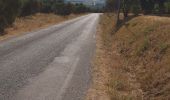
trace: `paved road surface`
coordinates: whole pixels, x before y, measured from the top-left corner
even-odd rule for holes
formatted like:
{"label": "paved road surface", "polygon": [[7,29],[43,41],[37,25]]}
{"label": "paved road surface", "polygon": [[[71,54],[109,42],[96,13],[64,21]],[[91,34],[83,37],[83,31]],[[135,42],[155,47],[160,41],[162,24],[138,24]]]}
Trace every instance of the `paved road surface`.
{"label": "paved road surface", "polygon": [[56,25],[52,26],[48,28],[33,32],[17,37],[4,41],[0,41],[0,100],[82,100],[85,96],[87,90],[90,83],[90,64],[95,48],[95,36],[96,28],[100,14],[90,14]]}

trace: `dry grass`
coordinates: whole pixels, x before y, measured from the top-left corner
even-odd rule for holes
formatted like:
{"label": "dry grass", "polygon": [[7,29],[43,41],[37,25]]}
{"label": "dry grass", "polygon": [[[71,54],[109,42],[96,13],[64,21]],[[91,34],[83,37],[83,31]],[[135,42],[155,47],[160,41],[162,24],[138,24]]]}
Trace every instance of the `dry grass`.
{"label": "dry grass", "polygon": [[140,87],[139,87],[143,92],[143,99],[150,100],[169,100],[170,98],[170,75],[169,77],[170,69],[170,38],[170,18],[166,17],[150,16],[142,16],[134,18],[133,19],[125,23],[120,29],[114,36],[113,41],[117,45],[117,49],[121,54],[126,61],[123,63],[128,62],[128,64],[126,65],[129,70],[129,72],[134,74],[137,81],[140,85]]}
{"label": "dry grass", "polygon": [[67,16],[60,16],[53,14],[49,14],[37,13],[37,14],[25,17],[23,17],[16,19],[16,20],[12,26],[6,29],[5,30],[5,35],[1,36],[0,35],[0,40],[3,40],[12,36],[19,35],[23,33],[32,31],[43,28],[48,27],[48,26],[56,24],[64,21],[70,19],[80,16],[81,15],[72,15],[74,14]]}
{"label": "dry grass", "polygon": [[[127,70],[123,65],[122,62],[123,62],[121,56],[120,58],[120,54],[115,50],[117,50],[113,44],[112,42],[113,42],[112,34],[114,34],[114,19],[113,14],[105,14],[101,16],[100,26],[99,24],[97,35],[97,45],[96,56],[94,61],[93,70],[93,83],[88,93],[87,100],[136,100],[136,98],[138,98],[137,92],[139,94],[137,87],[131,85],[133,84],[130,84],[134,82],[134,80],[131,80],[128,75]],[[122,65],[123,67],[125,69],[122,69]]]}
{"label": "dry grass", "polygon": [[102,26],[103,22],[102,22],[103,17],[102,15],[100,24],[97,29],[96,41],[97,39],[96,44],[96,55],[93,62],[93,82],[91,87],[88,92],[86,100],[110,100],[110,98],[108,94],[109,91],[108,86],[109,81],[110,77],[110,71],[109,73],[110,65],[109,66],[110,59],[110,55],[107,49],[106,42],[108,42],[110,41],[103,38],[108,38],[109,36],[109,34],[104,35],[103,33],[102,35],[103,31],[103,27],[102,29],[103,25]]}
{"label": "dry grass", "polygon": [[94,63],[93,69],[94,73],[93,82],[92,88],[89,91],[87,100],[169,100],[170,98],[170,55],[170,18],[166,17],[150,16],[141,16],[133,18],[122,25],[115,34],[114,31],[114,18],[112,14],[102,14],[100,25],[98,30],[97,39],[97,46],[96,57]]}

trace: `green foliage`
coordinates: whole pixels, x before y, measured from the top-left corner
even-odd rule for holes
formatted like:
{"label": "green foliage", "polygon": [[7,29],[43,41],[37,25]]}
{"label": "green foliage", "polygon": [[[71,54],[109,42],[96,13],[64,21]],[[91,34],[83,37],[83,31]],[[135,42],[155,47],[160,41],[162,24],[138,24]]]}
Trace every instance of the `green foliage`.
{"label": "green foliage", "polygon": [[54,10],[57,14],[64,15],[69,15],[71,13],[72,5],[71,4],[57,3],[54,9]]}
{"label": "green foliage", "polygon": [[170,0],[169,1],[165,3],[165,11],[166,13],[170,13]]}
{"label": "green foliage", "polygon": [[125,17],[127,17],[130,9],[131,3],[130,4],[131,0],[122,0],[122,6],[123,12]]}
{"label": "green foliage", "polygon": [[144,14],[157,13],[159,14],[170,13],[169,9],[170,7],[170,0],[140,0],[141,6],[144,13]]}
{"label": "green foliage", "polygon": [[42,2],[35,0],[25,0],[25,1],[22,6],[20,15],[23,16],[25,16],[36,13],[36,12],[40,11],[40,10],[42,6]]}
{"label": "green foliage", "polygon": [[42,7],[41,12],[46,13],[55,12],[56,8],[57,7],[59,3],[63,3],[61,1],[57,1],[51,0],[52,1],[45,0],[47,1],[41,1],[42,3]]}
{"label": "green foliage", "polygon": [[140,0],[142,9],[143,10],[145,14],[151,13],[153,11],[154,7],[154,0]]}
{"label": "green foliage", "polygon": [[83,13],[88,11],[88,9],[85,5],[81,4],[75,4],[74,8],[73,9],[74,14],[75,13],[79,13],[83,12]]}
{"label": "green foliage", "polygon": [[127,17],[129,12],[133,12],[136,16],[137,15],[140,13],[140,1],[138,0],[107,0],[106,5],[106,7],[107,11],[111,12],[119,10],[119,8],[120,8],[118,4],[120,4],[117,2],[120,2],[121,6],[121,11],[123,11],[125,17]]}
{"label": "green foliage", "polygon": [[121,11],[123,11],[124,16],[127,17],[129,12],[134,13],[136,15],[140,14],[138,13],[151,14],[155,13],[157,14],[161,14],[168,13],[169,15],[170,11],[170,0],[107,0],[106,5],[106,7],[107,11],[111,12],[115,11],[114,8],[115,10],[115,6],[119,5],[115,2],[120,1],[121,1]]}
{"label": "green foliage", "polygon": [[116,0],[107,0],[106,3],[106,10],[110,12],[114,11],[114,7],[116,2],[114,1]]}
{"label": "green foliage", "polygon": [[0,11],[0,34],[1,32],[1,35],[4,30],[4,28],[13,23],[13,22],[18,15],[21,7],[21,1],[19,0],[0,0],[0,8],[1,6]]}
{"label": "green foliage", "polygon": [[131,8],[133,13],[137,16],[140,12],[140,8],[141,8],[139,0],[134,0]]}
{"label": "green foliage", "polygon": [[135,16],[139,15],[140,11],[140,7],[138,5],[134,5],[132,8],[132,12],[136,15]]}
{"label": "green foliage", "polygon": [[86,12],[88,8],[84,5],[82,4],[78,4],[74,5],[70,3],[65,4],[63,0],[0,0],[0,34],[3,33],[5,27],[6,27],[12,24],[17,16],[25,16],[33,14],[38,12],[49,13],[55,13],[61,15],[69,15],[71,13],[82,13]]}

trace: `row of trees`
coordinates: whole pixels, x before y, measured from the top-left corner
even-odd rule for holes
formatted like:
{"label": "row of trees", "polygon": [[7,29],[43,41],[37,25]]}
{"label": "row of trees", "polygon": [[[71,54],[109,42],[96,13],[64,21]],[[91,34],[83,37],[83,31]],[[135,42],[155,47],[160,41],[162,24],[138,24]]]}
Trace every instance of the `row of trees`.
{"label": "row of trees", "polygon": [[81,4],[76,4],[74,5],[70,3],[64,3],[64,0],[0,0],[0,34],[2,34],[4,30],[4,28],[10,25],[14,22],[15,18],[19,16],[25,16],[33,14],[38,12],[49,13],[53,13],[61,15],[69,15],[71,13],[83,13],[89,11],[89,10],[85,5]]}
{"label": "row of trees", "polygon": [[21,15],[25,15],[23,16],[33,14],[37,12],[49,13],[52,12],[56,14],[63,15],[69,15],[71,13],[83,13],[88,11],[89,10],[86,6],[82,4],[78,4],[64,3],[64,0],[27,0],[28,2],[21,8],[22,12],[21,10]]}
{"label": "row of trees", "polygon": [[[170,0],[107,0],[107,4],[106,2],[107,6],[106,4],[107,11],[119,11],[119,8],[120,8],[122,12],[123,12],[125,17],[127,17],[128,13],[131,12],[135,14],[136,15],[140,14],[138,13],[151,14],[161,14],[170,13]],[[121,6],[119,7],[119,1],[120,3]]]}
{"label": "row of trees", "polygon": [[142,8],[145,14],[154,13],[164,14],[165,13],[170,13],[170,0],[140,0],[141,4],[141,8]]}

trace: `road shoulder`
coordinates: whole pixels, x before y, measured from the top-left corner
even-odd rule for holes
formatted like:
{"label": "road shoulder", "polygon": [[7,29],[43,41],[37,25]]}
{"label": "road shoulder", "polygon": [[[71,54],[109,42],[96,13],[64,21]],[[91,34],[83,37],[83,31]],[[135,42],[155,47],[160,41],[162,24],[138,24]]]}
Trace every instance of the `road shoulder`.
{"label": "road shoulder", "polygon": [[85,14],[80,14],[76,15],[72,14],[67,16],[61,16],[53,14],[48,14],[38,13],[36,14],[24,17],[19,18],[18,17],[15,21],[13,25],[5,29],[4,35],[1,35],[0,37],[0,41],[5,40],[12,37],[21,35],[25,33],[32,32],[37,30],[46,28],[50,26],[55,25],[68,20],[84,15]]}

